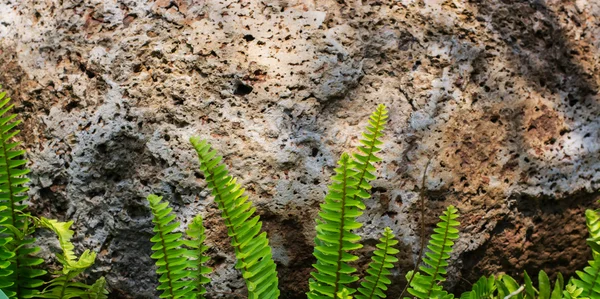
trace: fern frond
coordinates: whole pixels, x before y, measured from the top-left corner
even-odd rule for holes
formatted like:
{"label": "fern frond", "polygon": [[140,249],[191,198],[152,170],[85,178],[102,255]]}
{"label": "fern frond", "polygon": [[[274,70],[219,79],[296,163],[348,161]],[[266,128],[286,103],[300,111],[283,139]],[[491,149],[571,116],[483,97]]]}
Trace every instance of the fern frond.
{"label": "fern frond", "polygon": [[249,299],[266,298],[278,298],[280,293],[278,289],[278,281],[276,267],[272,257],[272,251],[265,232],[260,233],[262,224],[259,220],[259,216],[254,216],[255,210],[252,204],[244,194],[244,189],[238,184],[234,178],[228,175],[228,171],[225,165],[221,163],[222,157],[218,156],[216,151],[211,149],[209,142],[193,136],[190,140],[198,155],[200,164],[200,170],[204,173],[206,180],[225,221],[235,254],[238,260],[236,268],[241,270],[247,286]]}
{"label": "fern frond", "polygon": [[0,286],[9,298],[30,298],[36,293],[36,289],[44,283],[38,278],[47,272],[35,268],[44,261],[32,255],[41,249],[30,245],[35,241],[32,236],[33,232],[30,221],[24,212],[27,207],[25,201],[27,197],[26,193],[28,188],[23,185],[29,180],[24,176],[30,171],[22,166],[28,161],[20,158],[25,154],[24,150],[16,149],[21,143],[12,141],[13,137],[20,132],[14,128],[21,122],[15,119],[17,115],[7,113],[13,106],[4,91],[0,95],[0,207],[4,207],[0,212],[0,239],[6,239],[0,243],[4,244],[0,250],[0,263],[3,267],[0,271]]}
{"label": "fern frond", "polygon": [[203,253],[209,248],[203,243],[206,239],[202,216],[198,215],[191,222],[186,233],[189,239],[183,241],[186,246],[192,250],[188,250],[188,269],[190,272],[190,277],[192,281],[191,287],[194,288],[195,299],[204,299],[204,295],[206,292],[204,285],[211,281],[206,277],[212,270],[204,265],[210,258]]}
{"label": "fern frond", "polygon": [[181,298],[186,298],[192,289],[190,280],[183,280],[189,276],[187,257],[187,250],[182,248],[183,242],[181,239],[183,233],[174,233],[173,231],[179,227],[179,222],[173,221],[176,217],[172,212],[172,208],[168,207],[168,202],[162,202],[162,197],[151,194],[147,198],[151,208],[154,226],[153,231],[157,234],[151,238],[153,255],[152,253],[151,258],[156,260],[157,271],[155,272],[160,275],[157,290],[162,291],[160,298],[176,299]]}
{"label": "fern frond", "polygon": [[483,276],[474,284],[472,290],[468,292],[463,293],[459,299],[484,299],[493,298],[494,292],[496,289],[496,278],[492,275],[488,277]]}
{"label": "fern frond", "polygon": [[587,244],[591,247],[592,251],[594,257],[597,257],[600,253],[600,213],[596,210],[592,210],[588,209],[585,213],[586,219],[586,223],[590,236],[587,240]]}
{"label": "fern frond", "polygon": [[456,228],[460,223],[456,220],[458,217],[458,211],[454,206],[450,205],[440,218],[441,220],[437,225],[427,247],[429,250],[423,259],[424,265],[419,268],[421,273],[416,273],[407,292],[418,298],[425,299],[433,297],[441,297],[448,296],[437,283],[445,280],[443,276],[448,273],[446,269],[454,241],[458,238],[458,229]]}
{"label": "fern frond", "polygon": [[380,241],[376,246],[378,249],[374,251],[372,261],[369,265],[367,271],[368,275],[361,283],[361,287],[357,288],[359,293],[355,298],[359,299],[386,298],[387,284],[388,286],[391,282],[388,277],[392,274],[389,269],[394,268],[393,264],[399,260],[394,256],[400,251],[392,247],[398,243],[392,231],[389,227],[386,227],[383,232],[383,236]]}
{"label": "fern frond", "polygon": [[521,286],[510,276],[506,274],[502,274],[495,283],[497,283],[498,291],[499,298],[503,298],[507,297],[517,299],[523,299],[523,293],[525,286]]}
{"label": "fern frond", "polygon": [[596,256],[595,260],[588,261],[589,266],[584,268],[583,271],[575,271],[579,279],[573,278],[572,283],[579,288],[583,289],[581,296],[584,297],[596,298],[600,298],[600,257]]}
{"label": "fern frond", "polygon": [[350,231],[361,227],[360,223],[356,221],[357,216],[362,215],[361,208],[362,203],[352,198],[359,192],[357,188],[358,182],[356,177],[357,172],[351,168],[350,156],[344,152],[341,157],[332,180],[328,193],[325,197],[325,203],[321,204],[321,210],[317,226],[317,246],[315,246],[313,255],[317,258],[317,263],[312,266],[318,271],[310,273],[314,279],[309,285],[310,290],[308,298],[335,298],[336,294],[345,288],[352,295],[356,290],[347,285],[359,279],[351,274],[357,270],[348,263],[359,259],[348,252],[363,247],[358,242],[360,237]]}
{"label": "fern frond", "polygon": [[[381,151],[380,147],[383,143],[380,139],[383,135],[382,131],[383,131],[387,122],[388,115],[388,111],[385,105],[382,104],[378,106],[376,111],[370,116],[369,123],[365,132],[361,133],[363,138],[358,141],[362,144],[358,147],[359,152],[353,154],[353,166],[357,172],[358,188],[359,191],[354,195],[353,200],[370,198],[369,190],[373,187],[368,183],[376,178],[374,163],[381,161],[381,158],[377,157],[375,154]],[[359,208],[364,209],[364,204]]]}
{"label": "fern frond", "polygon": [[107,299],[108,297],[108,291],[106,288],[107,284],[105,278],[103,277],[99,277],[94,284],[90,286],[85,297],[83,298],[88,299]]}
{"label": "fern frond", "polygon": [[62,252],[62,254],[56,254],[58,260],[63,267],[61,271],[54,274],[59,275],[51,280],[46,288],[40,293],[33,296],[36,298],[62,299],[75,298],[87,298],[90,286],[73,280],[84,271],[95,263],[96,253],[86,249],[78,258],[74,252],[74,246],[71,241],[74,234],[70,227],[74,221],[62,222],[52,219],[42,217],[36,220],[37,225],[51,230],[57,235]]}

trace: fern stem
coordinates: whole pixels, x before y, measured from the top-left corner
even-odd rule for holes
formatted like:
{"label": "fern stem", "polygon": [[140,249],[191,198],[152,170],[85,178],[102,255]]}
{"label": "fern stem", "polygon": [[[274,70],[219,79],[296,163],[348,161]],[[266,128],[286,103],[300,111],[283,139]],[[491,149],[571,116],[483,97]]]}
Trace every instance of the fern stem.
{"label": "fern stem", "polygon": [[419,267],[422,260],[423,255],[426,241],[425,234],[425,183],[427,176],[427,171],[429,166],[431,162],[431,156],[425,166],[422,178],[421,185],[421,189],[419,193],[420,201],[420,211],[421,215],[420,220],[420,230],[421,234],[420,243],[419,253],[414,267],[413,273],[404,288],[399,297],[399,299],[402,299],[404,294],[412,282]]}
{"label": "fern stem", "polygon": [[375,282],[370,294],[369,295],[368,299],[372,299],[376,289],[381,277],[381,272],[382,274],[385,265],[386,259],[388,255],[389,243],[389,238],[385,237],[385,247],[383,250],[384,254],[382,258],[382,261],[381,266],[378,271]]}

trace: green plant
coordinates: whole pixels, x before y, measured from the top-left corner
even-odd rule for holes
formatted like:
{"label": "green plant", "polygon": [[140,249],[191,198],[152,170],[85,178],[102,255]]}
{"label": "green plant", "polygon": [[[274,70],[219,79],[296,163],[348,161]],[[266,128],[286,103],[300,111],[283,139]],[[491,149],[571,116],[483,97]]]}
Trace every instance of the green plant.
{"label": "green plant", "polygon": [[74,246],[70,241],[74,233],[70,228],[74,221],[62,222],[42,217],[36,220],[38,226],[52,230],[58,237],[60,246],[62,250],[62,254],[56,254],[58,260],[62,266],[62,270],[55,273],[56,277],[47,283],[49,285],[33,297],[38,298],[62,299],[77,298],[82,298],[86,299],[97,298],[107,298],[106,283],[103,277],[99,278],[93,285],[89,285],[73,280],[77,277],[85,270],[94,264],[96,253],[86,249],[78,258],[74,252]]}
{"label": "green plant", "polygon": [[210,281],[205,277],[211,270],[202,264],[209,258],[203,255],[207,248],[203,243],[205,239],[204,229],[200,215],[193,219],[187,231],[188,240],[181,239],[184,234],[173,232],[180,226],[179,222],[173,221],[176,217],[173,213],[167,202],[163,202],[161,197],[154,195],[148,195],[148,201],[152,210],[155,236],[150,239],[154,244],[152,258],[156,260],[157,272],[160,276],[158,290],[163,292],[159,297],[172,299],[183,298],[204,298],[205,289],[203,285]]}
{"label": "green plant", "polygon": [[[381,104],[372,115],[356,154],[342,154],[317,220],[314,256],[318,259],[309,286],[308,298],[339,298],[350,299],[358,290],[357,299],[385,298],[391,268],[397,260],[395,256],[399,251],[393,247],[398,243],[390,228],[386,228],[368,267],[366,276],[357,289],[351,286],[360,279],[353,274],[357,270],[349,264],[359,258],[350,252],[362,247],[360,237],[353,232],[362,225],[355,220],[365,208],[363,200],[370,197],[371,181],[376,178],[374,163],[381,161],[376,155],[381,149],[383,132],[388,116],[387,108]],[[266,234],[262,232],[260,219],[240,184],[232,177],[216,152],[207,141],[192,136],[190,140],[198,155],[200,167],[225,222],[237,260],[236,268],[240,270],[248,288],[248,298],[279,298],[277,274]],[[179,227],[171,208],[157,196],[151,194],[148,198],[154,219],[156,235],[151,239],[154,244],[152,257],[157,260],[157,273],[161,275],[159,290],[164,291],[160,298],[187,298],[193,294],[202,294],[206,290],[193,291],[189,284],[190,269],[185,246],[191,247],[187,241],[181,239],[183,234],[173,232]],[[452,244],[457,235],[457,210],[451,205],[441,219],[431,240],[425,263],[430,267],[421,267],[423,274],[417,272],[411,293],[442,294],[441,288],[436,283],[442,280]],[[203,270],[199,272],[200,281],[206,282],[208,270]],[[204,259],[193,258],[200,263],[193,269],[200,269]],[[204,229],[197,226],[198,231]]]}
{"label": "green plant", "polygon": [[237,183],[235,178],[228,175],[228,171],[225,165],[221,163],[222,157],[218,156],[216,151],[212,149],[208,143],[192,136],[190,140],[196,151],[200,162],[200,169],[203,173],[210,189],[221,212],[238,261],[235,267],[241,271],[248,287],[248,299],[269,298],[278,298],[280,293],[278,289],[278,281],[275,263],[272,258],[272,252],[265,232],[260,233],[262,224],[259,220],[259,216],[254,216],[255,209],[244,193],[244,189]]}
{"label": "green plant", "polygon": [[424,265],[420,267],[420,272],[415,273],[408,290],[409,293],[418,298],[424,299],[431,298],[446,298],[453,296],[444,291],[438,283],[445,281],[443,276],[447,273],[446,269],[454,241],[458,238],[458,228],[459,222],[455,220],[458,216],[458,210],[453,206],[449,206],[440,218],[441,220],[437,225],[427,247],[429,250],[423,259]]}
{"label": "green plant", "polygon": [[0,240],[0,287],[9,298],[30,298],[35,295],[44,282],[39,278],[47,272],[36,268],[43,260],[34,256],[41,248],[31,245],[36,241],[32,236],[35,229],[25,211],[27,207],[25,201],[27,197],[26,193],[28,189],[25,185],[29,180],[24,176],[30,171],[22,166],[28,162],[22,158],[26,151],[17,149],[20,143],[12,141],[13,137],[20,132],[14,128],[21,122],[15,119],[17,115],[8,113],[13,107],[4,91],[0,95]]}
{"label": "green plant", "polygon": [[[69,228],[72,222],[64,223],[44,218],[39,219],[27,214],[26,193],[28,189],[25,185],[29,180],[24,176],[30,172],[24,165],[28,162],[23,157],[26,151],[18,149],[20,142],[13,141],[14,137],[20,132],[14,128],[19,124],[21,120],[15,120],[16,115],[7,113],[14,107],[4,91],[0,95],[0,298],[58,298],[62,299],[73,298],[106,298],[106,284],[104,278],[100,278],[94,285],[90,286],[72,280],[94,263],[95,254],[86,250],[78,260],[73,251],[74,245],[69,241],[73,234]],[[57,254],[57,258],[63,267],[62,271],[55,273],[55,277],[47,283],[41,279],[47,272],[37,267],[44,261],[34,255],[41,249],[34,245],[35,241],[33,234],[37,228],[46,228],[52,230],[58,235],[63,254]],[[43,285],[47,285],[43,290],[39,290]]]}
{"label": "green plant", "polygon": [[400,251],[392,247],[398,243],[392,231],[389,227],[385,227],[383,235],[376,247],[379,248],[373,252],[372,261],[369,265],[367,271],[368,275],[361,283],[361,287],[358,288],[359,295],[355,296],[358,299],[386,298],[385,292],[388,286],[391,282],[388,277],[392,274],[389,269],[394,268],[393,264],[399,260],[394,256]]}

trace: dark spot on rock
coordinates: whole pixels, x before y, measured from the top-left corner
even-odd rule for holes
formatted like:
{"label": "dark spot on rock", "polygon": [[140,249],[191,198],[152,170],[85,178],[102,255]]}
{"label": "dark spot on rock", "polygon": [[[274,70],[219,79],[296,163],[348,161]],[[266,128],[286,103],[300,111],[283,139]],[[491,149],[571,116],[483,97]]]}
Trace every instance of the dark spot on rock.
{"label": "dark spot on rock", "polygon": [[252,87],[241,82],[238,82],[235,87],[234,94],[235,95],[242,95],[242,96],[250,94],[253,90],[253,88]]}
{"label": "dark spot on rock", "polygon": [[244,35],[243,39],[247,41],[248,42],[253,41],[255,39],[253,35],[247,34],[248,35]]}

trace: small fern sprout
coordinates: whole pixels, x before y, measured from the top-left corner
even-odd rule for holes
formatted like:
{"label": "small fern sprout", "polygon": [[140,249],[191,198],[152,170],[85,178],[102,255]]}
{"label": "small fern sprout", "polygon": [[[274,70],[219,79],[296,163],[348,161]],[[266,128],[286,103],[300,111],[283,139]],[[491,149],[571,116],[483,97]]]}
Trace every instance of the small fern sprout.
{"label": "small fern sprout", "polygon": [[204,265],[210,258],[204,254],[208,248],[204,243],[206,239],[202,216],[198,215],[191,222],[186,233],[189,239],[182,242],[191,250],[187,251],[189,263],[188,269],[190,272],[190,276],[193,281],[191,285],[194,289],[195,299],[204,299],[204,295],[206,292],[204,285],[211,281],[206,277],[212,270]]}
{"label": "small fern sprout", "polygon": [[62,264],[62,269],[53,274],[57,276],[47,283],[47,286],[40,293],[35,295],[34,298],[62,299],[77,298],[91,299],[92,298],[98,299],[107,298],[106,284],[103,277],[99,278],[92,286],[74,280],[95,263],[96,253],[86,249],[78,258],[74,251],[74,246],[71,240],[74,234],[70,228],[74,221],[62,222],[42,217],[39,219],[32,217],[38,226],[52,230],[58,237],[60,246],[62,250],[62,254],[56,254],[57,260]]}
{"label": "small fern sprout", "polygon": [[391,282],[388,277],[391,275],[390,269],[394,267],[393,263],[395,263],[399,260],[394,256],[400,251],[392,247],[398,243],[392,231],[389,227],[385,227],[383,235],[376,247],[378,248],[374,252],[371,263],[369,265],[367,271],[368,275],[358,289],[359,294],[355,296],[358,299],[363,299],[386,298],[387,284],[388,286]]}
{"label": "small fern sprout", "polygon": [[454,241],[458,238],[458,227],[460,223],[456,220],[458,217],[458,211],[454,206],[450,205],[440,217],[441,221],[437,223],[437,225],[427,247],[429,250],[425,255],[423,261],[424,265],[419,268],[421,272],[416,272],[407,292],[420,299],[439,298],[445,298],[451,295],[447,294],[438,283],[445,280],[443,276],[447,273],[446,269]]}
{"label": "small fern sprout", "polygon": [[494,293],[496,290],[496,278],[492,275],[488,277],[483,276],[474,284],[471,291],[463,293],[460,297],[460,299],[475,299],[494,298]]}
{"label": "small fern sprout", "polygon": [[160,276],[157,290],[162,291],[160,298],[176,299],[181,298],[187,298],[188,294],[192,289],[190,286],[191,282],[183,279],[189,277],[188,265],[186,256],[187,250],[182,248],[183,242],[181,239],[183,233],[176,233],[173,231],[179,227],[179,222],[174,221],[176,215],[172,213],[172,208],[168,207],[168,202],[163,202],[161,197],[154,195],[149,195],[147,199],[151,207],[153,218],[152,222],[155,224],[153,230],[156,234],[151,238],[153,255],[152,253],[151,258],[156,260],[156,266],[159,268],[155,271]]}

